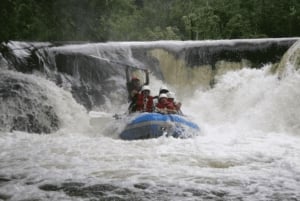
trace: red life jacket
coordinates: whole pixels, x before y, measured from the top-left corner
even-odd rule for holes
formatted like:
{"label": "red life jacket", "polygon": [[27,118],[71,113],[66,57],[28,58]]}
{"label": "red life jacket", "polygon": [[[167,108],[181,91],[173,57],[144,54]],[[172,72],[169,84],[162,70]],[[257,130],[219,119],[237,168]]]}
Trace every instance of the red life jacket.
{"label": "red life jacket", "polygon": [[168,99],[168,100],[170,104],[170,106],[171,104],[173,108],[178,111],[179,109],[180,111],[180,108],[181,104],[179,103],[174,102],[174,100],[172,99]]}
{"label": "red life jacket", "polygon": [[153,112],[153,97],[151,96],[144,97],[144,95],[143,94],[139,94],[137,95],[136,104],[136,111],[147,112]]}
{"label": "red life jacket", "polygon": [[167,102],[165,103],[159,102],[156,104],[156,108],[163,110],[169,114],[173,114],[177,113],[177,112],[176,108],[175,108],[173,103]]}
{"label": "red life jacket", "polygon": [[167,108],[167,104],[161,103],[163,102],[158,102],[156,105],[156,107],[160,109],[164,109]]}
{"label": "red life jacket", "polygon": [[165,108],[170,110],[174,110],[177,108],[175,108],[173,103],[167,102],[165,104],[161,102],[158,102],[156,106],[157,108],[161,109],[165,109]]}

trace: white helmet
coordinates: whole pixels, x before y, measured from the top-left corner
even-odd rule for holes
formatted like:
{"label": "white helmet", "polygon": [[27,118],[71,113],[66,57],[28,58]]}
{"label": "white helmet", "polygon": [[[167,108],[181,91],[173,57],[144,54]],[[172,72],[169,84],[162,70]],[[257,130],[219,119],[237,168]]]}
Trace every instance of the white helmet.
{"label": "white helmet", "polygon": [[141,90],[141,91],[145,91],[148,90],[150,92],[151,91],[149,86],[148,85],[144,85]]}
{"label": "white helmet", "polygon": [[175,99],[175,93],[173,92],[168,92],[167,94],[168,98]]}
{"label": "white helmet", "polygon": [[[161,86],[163,87],[160,87],[159,93],[166,93],[170,91],[169,90],[166,86]],[[164,91],[165,92],[163,92],[163,91]]]}
{"label": "white helmet", "polygon": [[168,98],[167,94],[163,93],[159,95],[159,99],[164,98]]}

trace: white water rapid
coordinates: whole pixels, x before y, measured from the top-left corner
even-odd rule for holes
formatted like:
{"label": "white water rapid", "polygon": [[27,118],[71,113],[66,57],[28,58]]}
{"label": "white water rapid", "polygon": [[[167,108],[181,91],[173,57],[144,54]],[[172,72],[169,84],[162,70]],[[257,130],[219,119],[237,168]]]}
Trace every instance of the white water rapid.
{"label": "white water rapid", "polygon": [[[300,89],[300,72],[294,72],[278,81],[277,76],[269,73],[269,65],[261,69],[243,69],[227,73],[218,79],[215,88],[208,90],[197,89],[190,97],[177,97],[183,104],[183,112],[192,117],[201,128],[201,135],[190,139],[159,138],[146,140],[124,141],[117,138],[117,133],[124,125],[115,123],[112,117],[114,113],[102,112],[94,112],[87,116],[82,107],[75,102],[67,92],[62,91],[55,85],[37,78],[37,82],[43,82],[49,93],[57,103],[60,116],[67,125],[55,133],[47,135],[38,135],[21,132],[10,132],[0,133],[0,200],[105,200],[246,200],[300,200]],[[89,126],[86,122],[96,115],[101,117],[97,125]],[[161,82],[155,81],[153,87],[160,86]],[[127,105],[115,107],[125,109]]]}

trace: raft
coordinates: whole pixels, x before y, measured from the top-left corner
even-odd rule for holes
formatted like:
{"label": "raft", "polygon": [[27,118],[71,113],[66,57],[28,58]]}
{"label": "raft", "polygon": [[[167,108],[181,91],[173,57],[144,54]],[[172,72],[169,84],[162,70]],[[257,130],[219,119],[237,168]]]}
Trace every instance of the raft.
{"label": "raft", "polygon": [[188,119],[184,116],[173,114],[148,113],[147,113],[141,113],[136,116],[127,124],[125,128],[120,134],[120,138],[126,140],[133,140],[144,139],[157,138],[163,136],[171,136],[175,138],[189,138],[199,134],[200,130],[199,126]]}

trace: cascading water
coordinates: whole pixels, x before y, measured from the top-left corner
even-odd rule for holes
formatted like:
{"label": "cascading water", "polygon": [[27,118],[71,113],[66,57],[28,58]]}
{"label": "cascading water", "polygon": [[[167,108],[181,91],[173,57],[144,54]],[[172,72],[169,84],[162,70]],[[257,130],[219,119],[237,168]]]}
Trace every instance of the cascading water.
{"label": "cascading water", "polygon": [[[161,138],[135,141],[125,141],[118,139],[117,134],[125,123],[112,118],[115,112],[126,111],[126,93],[113,94],[106,99],[98,112],[92,110],[89,117],[84,107],[74,100],[70,92],[58,86],[36,73],[32,75],[26,75],[13,71],[7,73],[31,83],[35,83],[35,90],[47,97],[47,102],[58,117],[61,127],[48,135],[37,135],[26,132],[5,130],[0,132],[0,199],[7,200],[194,200],[300,200],[300,128],[299,124],[300,116],[300,77],[299,70],[290,71],[279,79],[277,74],[271,73],[271,64],[258,69],[245,67],[216,76],[214,87],[209,88],[198,85],[195,91],[183,93],[174,85],[167,83],[172,90],[177,92],[178,98],[183,104],[183,112],[192,117],[201,128],[201,135],[190,139]],[[165,83],[153,73],[151,79],[152,93],[156,93],[161,85]],[[120,94],[125,96],[123,102],[114,100],[110,97],[120,98]],[[120,85],[126,81],[117,77],[115,85]],[[97,116],[97,121],[90,125],[89,121]],[[188,91],[190,86],[186,85],[179,88]],[[110,113],[108,108],[118,107]],[[19,93],[20,97],[26,96]]]}

